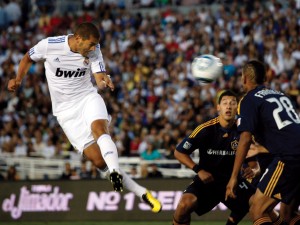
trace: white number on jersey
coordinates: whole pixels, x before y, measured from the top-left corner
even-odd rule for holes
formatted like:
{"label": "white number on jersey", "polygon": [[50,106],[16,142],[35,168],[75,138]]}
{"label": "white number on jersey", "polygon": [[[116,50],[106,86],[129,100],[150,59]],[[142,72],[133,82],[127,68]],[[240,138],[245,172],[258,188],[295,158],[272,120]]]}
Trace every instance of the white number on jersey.
{"label": "white number on jersey", "polygon": [[[292,124],[293,122],[298,124],[300,123],[300,119],[296,112],[295,111],[291,102],[290,99],[285,96],[283,96],[278,99],[273,97],[271,98],[265,99],[269,102],[278,104],[277,105],[277,106],[273,111],[273,116],[279,130],[283,128],[288,125]],[[284,109],[291,120],[282,120],[282,119],[279,114],[283,111]]]}

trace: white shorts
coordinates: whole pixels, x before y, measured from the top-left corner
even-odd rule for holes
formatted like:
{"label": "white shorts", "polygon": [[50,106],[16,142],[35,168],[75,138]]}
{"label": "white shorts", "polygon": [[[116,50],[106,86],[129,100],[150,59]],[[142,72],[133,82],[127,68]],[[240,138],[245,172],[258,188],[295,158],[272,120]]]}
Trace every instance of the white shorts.
{"label": "white shorts", "polygon": [[105,119],[110,121],[110,117],[109,117],[105,103],[102,97],[97,93],[91,93],[83,99],[79,101],[69,110],[63,111],[65,112],[60,112],[57,116],[58,123],[59,123],[69,140],[75,149],[79,151],[80,154],[82,154],[84,149],[90,145],[95,142],[92,134],[91,127],[92,122],[99,119]]}

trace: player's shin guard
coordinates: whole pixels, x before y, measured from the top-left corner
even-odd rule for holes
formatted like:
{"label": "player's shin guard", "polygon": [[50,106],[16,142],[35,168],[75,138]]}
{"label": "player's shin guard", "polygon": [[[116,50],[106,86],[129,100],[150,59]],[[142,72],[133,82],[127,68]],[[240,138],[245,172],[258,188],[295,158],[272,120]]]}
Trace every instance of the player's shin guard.
{"label": "player's shin guard", "polygon": [[101,152],[103,158],[110,172],[113,172],[114,170],[117,172],[121,172],[119,171],[118,152],[115,144],[112,140],[109,134],[103,134],[98,138],[97,143],[99,145]]}

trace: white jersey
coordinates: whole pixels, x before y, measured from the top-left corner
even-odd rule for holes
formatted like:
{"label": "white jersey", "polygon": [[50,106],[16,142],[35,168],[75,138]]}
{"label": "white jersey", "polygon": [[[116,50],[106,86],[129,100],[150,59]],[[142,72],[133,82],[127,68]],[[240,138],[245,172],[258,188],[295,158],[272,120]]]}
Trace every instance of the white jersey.
{"label": "white jersey", "polygon": [[52,102],[53,114],[58,115],[59,113],[69,109],[75,104],[90,93],[98,91],[93,85],[91,81],[91,73],[105,72],[105,66],[99,44],[96,47],[95,51],[91,52],[88,57],[84,57],[80,54],[71,51],[68,42],[68,35],[51,37],[42,40],[29,50],[29,56],[34,61],[46,60],[44,63],[46,76],[48,83],[51,98]]}

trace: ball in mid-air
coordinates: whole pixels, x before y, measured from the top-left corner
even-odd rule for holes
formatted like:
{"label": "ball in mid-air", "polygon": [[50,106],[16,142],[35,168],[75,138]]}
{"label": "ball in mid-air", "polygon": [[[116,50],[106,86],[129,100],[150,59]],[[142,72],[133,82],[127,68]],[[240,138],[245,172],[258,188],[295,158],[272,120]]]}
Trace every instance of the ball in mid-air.
{"label": "ball in mid-air", "polygon": [[217,56],[206,54],[208,55],[201,55],[194,58],[191,65],[191,70],[192,74],[196,80],[200,81],[200,83],[210,83],[214,81],[220,77],[223,73],[223,64],[220,58],[216,57]]}

